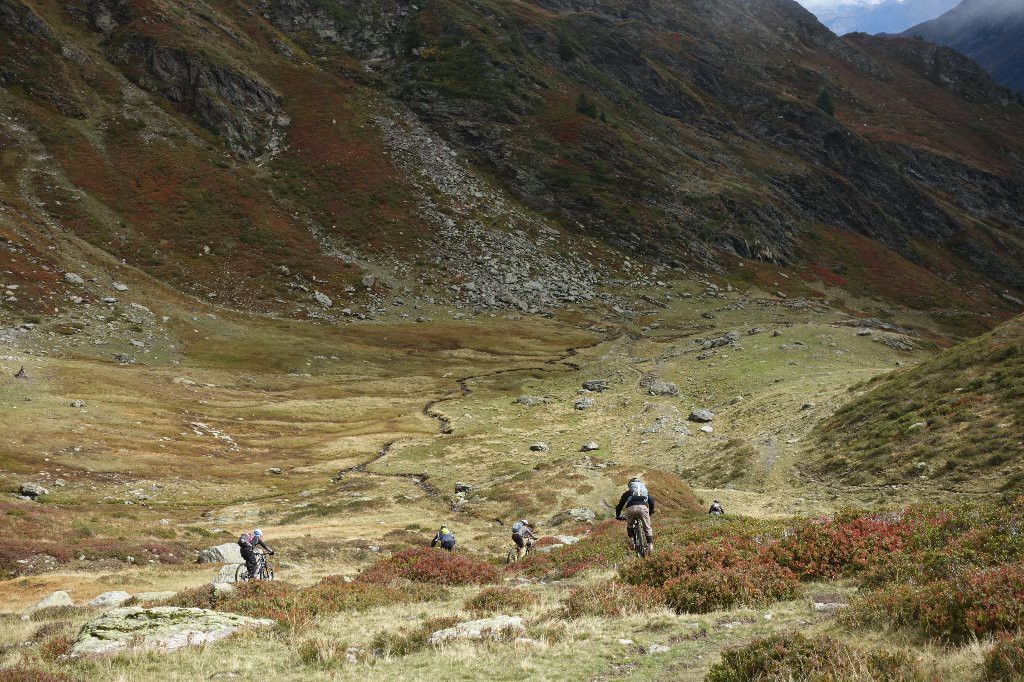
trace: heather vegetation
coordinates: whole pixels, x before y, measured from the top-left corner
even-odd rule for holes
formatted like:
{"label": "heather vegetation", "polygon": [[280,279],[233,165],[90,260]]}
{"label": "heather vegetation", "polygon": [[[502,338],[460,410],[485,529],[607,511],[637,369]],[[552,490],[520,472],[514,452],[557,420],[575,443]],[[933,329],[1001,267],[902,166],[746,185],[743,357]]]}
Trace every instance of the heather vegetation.
{"label": "heather vegetation", "polygon": [[911,480],[924,480],[959,489],[1015,492],[1024,481],[1020,458],[1024,428],[1024,320],[1017,318],[993,331],[947,351],[914,368],[878,377],[851,389],[859,394],[816,430],[818,455],[811,465],[814,471],[852,484],[875,483],[904,483]]}

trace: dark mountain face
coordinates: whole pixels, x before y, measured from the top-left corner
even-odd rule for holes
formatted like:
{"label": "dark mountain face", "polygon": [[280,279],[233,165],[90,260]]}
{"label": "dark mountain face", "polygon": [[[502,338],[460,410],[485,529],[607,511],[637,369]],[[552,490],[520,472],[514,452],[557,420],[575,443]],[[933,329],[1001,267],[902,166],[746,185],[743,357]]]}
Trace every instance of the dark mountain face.
{"label": "dark mountain face", "polygon": [[1024,4],[1018,0],[964,0],[961,4],[939,17],[908,29],[903,35],[911,37],[920,37],[935,43],[951,47],[969,56],[980,64],[1000,83],[1024,94]]}
{"label": "dark mountain face", "polygon": [[[450,254],[463,253],[469,268],[497,228],[493,218],[469,212],[481,199],[462,194],[442,212],[436,193],[452,196],[452,163],[493,185],[522,233],[552,231],[673,266],[729,267],[738,258],[777,263],[922,305],[938,304],[975,286],[1024,287],[1024,108],[957,52],[918,41],[836,37],[800,6],[787,0],[563,0],[511,1],[286,0],[208,5],[162,0],[0,0],[0,81],[5,89],[0,138],[12,140],[0,168],[0,197],[39,224],[56,224],[176,287],[228,294],[238,305],[274,308],[294,290],[265,283],[296,270],[329,294],[359,282],[361,262],[385,255],[433,287],[460,286],[466,275]],[[475,242],[462,241],[469,232],[486,235]],[[45,158],[60,167],[38,172]]]}

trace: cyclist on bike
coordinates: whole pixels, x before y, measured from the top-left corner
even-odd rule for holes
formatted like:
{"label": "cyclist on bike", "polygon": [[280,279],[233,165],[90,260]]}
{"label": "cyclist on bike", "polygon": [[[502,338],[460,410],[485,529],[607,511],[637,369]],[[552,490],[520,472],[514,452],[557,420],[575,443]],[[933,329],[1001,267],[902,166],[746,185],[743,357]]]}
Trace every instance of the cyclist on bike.
{"label": "cyclist on bike", "polygon": [[709,516],[719,516],[724,515],[724,509],[721,504],[718,500],[714,500],[709,510]]}
{"label": "cyclist on bike", "polygon": [[[655,504],[654,499],[648,492],[646,487],[638,477],[634,477],[629,481],[627,489],[622,495],[616,509],[616,520],[626,520],[626,530],[631,550],[635,550],[630,532],[634,521],[639,517],[647,543],[648,554],[653,552],[653,530],[651,518],[655,511]],[[623,508],[626,512],[623,518]]]}
{"label": "cyclist on bike", "polygon": [[257,559],[254,551],[256,547],[262,547],[269,555],[273,555],[274,551],[266,545],[262,538],[262,530],[256,529],[251,533],[245,533],[241,535],[238,541],[241,555],[246,565],[249,577],[256,577],[257,567]]}
{"label": "cyclist on bike", "polygon": [[432,548],[440,544],[441,548],[450,552],[454,550],[456,544],[456,540],[454,535],[450,529],[445,525],[442,525],[435,535],[431,543]]}
{"label": "cyclist on bike", "polygon": [[516,547],[516,560],[521,559],[525,552],[528,545],[531,545],[536,538],[527,519],[521,519],[512,524],[512,539]]}

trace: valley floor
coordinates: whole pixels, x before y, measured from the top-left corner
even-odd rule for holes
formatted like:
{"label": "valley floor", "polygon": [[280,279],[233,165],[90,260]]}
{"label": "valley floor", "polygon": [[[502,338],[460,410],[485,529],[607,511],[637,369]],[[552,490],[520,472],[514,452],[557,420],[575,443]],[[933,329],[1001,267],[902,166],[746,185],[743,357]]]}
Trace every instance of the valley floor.
{"label": "valley floor", "polygon": [[[562,619],[556,613],[571,589],[609,577],[598,570],[559,580],[522,579],[539,600],[524,613],[530,644],[461,644],[349,665],[320,667],[299,656],[304,641],[328,638],[366,649],[377,632],[460,611],[474,587],[460,587],[438,601],[333,615],[306,629],[254,635],[172,655],[136,653],[85,663],[50,663],[23,645],[41,625],[16,615],[54,590],[67,590],[78,605],[107,590],[174,591],[209,584],[217,569],[194,563],[196,550],[232,540],[257,525],[278,552],[278,578],[302,586],[334,574],[352,575],[392,551],[425,544],[442,522],[456,530],[461,553],[486,561],[505,555],[509,522],[527,515],[547,535],[581,532],[574,521],[554,526],[568,509],[587,510],[608,519],[625,481],[632,473],[667,472],[688,482],[704,504],[719,498],[731,515],[771,519],[941,498],[946,492],[914,479],[903,485],[841,487],[803,474],[812,428],[849,398],[851,388],[871,377],[927,358],[942,339],[920,313],[887,310],[887,322],[863,322],[821,303],[681,279],[644,294],[650,305],[632,311],[567,313],[556,320],[492,314],[412,322],[367,322],[335,327],[244,316],[151,294],[136,306],[107,310],[98,324],[81,327],[61,319],[4,331],[9,344],[0,358],[0,410],[5,416],[0,452],[0,486],[13,492],[28,481],[47,488],[41,503],[11,499],[0,504],[6,621],[0,636],[0,662],[31,661],[89,679],[359,678],[364,679],[701,679],[723,648],[773,631],[826,629],[830,616],[815,612],[807,596],[761,609],[742,608],[689,617],[661,609],[635,617]],[[689,419],[693,409],[710,409],[715,417],[706,425]],[[91,614],[87,610],[58,616],[77,625]],[[977,664],[979,652],[958,653],[967,668]],[[607,390],[584,391],[587,380],[607,381]],[[647,655],[649,644],[666,644],[669,651]],[[11,378],[23,365],[28,379]]]}

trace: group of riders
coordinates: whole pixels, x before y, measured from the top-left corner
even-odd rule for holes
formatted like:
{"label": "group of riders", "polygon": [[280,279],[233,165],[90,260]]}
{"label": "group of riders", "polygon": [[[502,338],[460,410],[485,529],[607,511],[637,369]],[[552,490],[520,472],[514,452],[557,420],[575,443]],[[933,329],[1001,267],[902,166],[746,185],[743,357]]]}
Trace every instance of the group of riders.
{"label": "group of riders", "polygon": [[[634,477],[629,482],[616,507],[616,520],[625,521],[628,540],[631,552],[636,549],[631,529],[636,521],[639,521],[646,546],[646,554],[653,552],[654,533],[651,518],[655,512],[655,501],[640,478]],[[528,549],[537,538],[528,520],[521,519],[512,524],[512,540],[515,546],[515,560],[520,559],[527,553]],[[440,547],[448,551],[454,551],[456,544],[456,537],[448,525],[442,525],[431,541],[431,547]],[[717,498],[710,506],[708,513],[712,518],[724,515],[724,508]]]}
{"label": "group of riders", "polygon": [[[631,530],[635,522],[639,521],[643,538],[637,537],[637,541],[646,541],[646,555],[654,551],[654,533],[651,518],[655,512],[655,500],[641,479],[635,476],[630,480],[615,509],[617,520],[626,522],[627,535],[631,551],[637,550]],[[243,534],[238,542],[249,576],[255,576],[257,572],[257,559],[256,548],[262,548],[269,556],[275,553],[263,540],[262,530],[256,529],[250,533]],[[524,556],[537,538],[528,519],[520,519],[511,525],[512,538],[515,548],[514,559],[519,560]],[[441,525],[431,542],[431,548],[439,547],[450,552],[455,551],[456,541],[454,533],[447,525]],[[718,500],[714,500],[707,513],[715,518],[724,514],[724,508]]]}

